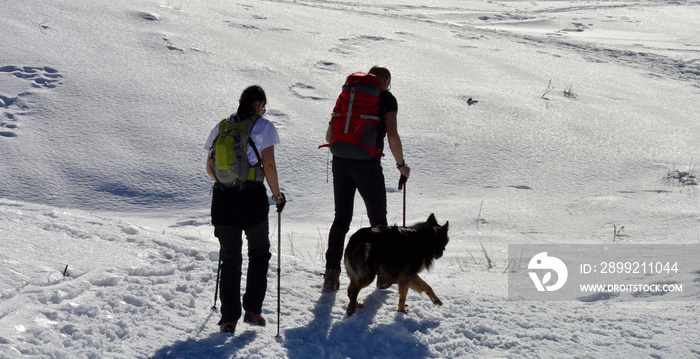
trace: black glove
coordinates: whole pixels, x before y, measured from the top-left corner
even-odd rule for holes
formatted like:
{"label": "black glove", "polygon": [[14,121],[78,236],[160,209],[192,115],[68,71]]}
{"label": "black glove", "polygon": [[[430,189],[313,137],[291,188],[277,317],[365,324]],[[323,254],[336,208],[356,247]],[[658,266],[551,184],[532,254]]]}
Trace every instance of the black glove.
{"label": "black glove", "polygon": [[401,175],[398,186],[399,191],[400,190],[402,190],[404,185],[407,181],[407,177],[406,177],[403,175]]}
{"label": "black glove", "polygon": [[274,201],[276,202],[277,213],[281,213],[283,210],[286,204],[286,198],[284,194],[285,193],[280,192],[279,200]]}

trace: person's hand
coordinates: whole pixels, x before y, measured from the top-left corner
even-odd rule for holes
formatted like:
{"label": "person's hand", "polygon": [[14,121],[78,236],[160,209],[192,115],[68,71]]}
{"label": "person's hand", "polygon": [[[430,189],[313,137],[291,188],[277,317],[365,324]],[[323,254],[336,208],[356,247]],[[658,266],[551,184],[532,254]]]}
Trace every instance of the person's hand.
{"label": "person's hand", "polygon": [[410,175],[410,167],[406,165],[405,161],[401,163],[403,164],[396,165],[401,174],[398,187],[399,190],[403,189],[404,184],[406,183]]}
{"label": "person's hand", "polygon": [[404,166],[398,168],[402,176],[406,177],[407,180],[410,176],[410,167],[406,165],[402,165]]}
{"label": "person's hand", "polygon": [[405,183],[406,183],[407,179],[408,178],[401,174],[398,186],[399,191],[400,190],[402,190]]}
{"label": "person's hand", "polygon": [[275,201],[277,210],[277,213],[281,213],[283,210],[286,204],[286,198],[284,194],[285,193],[280,192],[280,195],[277,197],[272,196]]}
{"label": "person's hand", "polygon": [[408,179],[410,175],[410,167],[405,164],[405,161],[401,162],[403,163],[397,165],[398,170],[400,171],[401,177],[400,177],[398,189],[401,190]]}

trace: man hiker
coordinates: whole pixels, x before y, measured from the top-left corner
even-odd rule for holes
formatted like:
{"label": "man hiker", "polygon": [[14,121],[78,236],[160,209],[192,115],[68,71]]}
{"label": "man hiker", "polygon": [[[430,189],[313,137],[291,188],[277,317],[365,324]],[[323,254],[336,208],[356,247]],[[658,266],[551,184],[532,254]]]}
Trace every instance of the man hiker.
{"label": "man hiker", "polygon": [[[382,225],[387,225],[387,203],[385,181],[381,163],[382,152],[385,136],[396,162],[396,166],[401,175],[407,179],[410,173],[410,169],[405,163],[401,141],[397,128],[397,116],[398,106],[397,101],[390,91],[391,83],[391,75],[389,70],[384,67],[374,66],[368,73],[377,77],[380,89],[379,98],[380,102],[378,117],[379,136],[376,143],[379,148],[379,154],[370,159],[351,159],[340,157],[334,154],[332,162],[335,214],[334,220],[330,230],[326,255],[326,267],[323,291],[327,292],[339,289],[340,264],[343,254],[345,236],[349,230],[352,219],[355,191],[359,192],[365,204],[369,221],[371,226]],[[387,288],[393,284],[377,276],[377,287],[381,289]],[[332,123],[328,128],[326,135],[326,141],[330,143],[332,136]]]}

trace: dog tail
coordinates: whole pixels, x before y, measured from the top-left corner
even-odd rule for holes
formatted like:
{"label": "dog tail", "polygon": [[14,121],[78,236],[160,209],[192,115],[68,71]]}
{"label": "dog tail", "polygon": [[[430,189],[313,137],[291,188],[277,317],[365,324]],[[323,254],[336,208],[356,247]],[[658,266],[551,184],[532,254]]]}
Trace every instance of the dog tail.
{"label": "dog tail", "polygon": [[370,266],[369,268],[368,260],[372,245],[371,243],[361,242],[352,247],[349,246],[345,253],[344,263],[346,268],[346,272],[352,281],[357,281],[362,278],[366,278],[371,275]]}

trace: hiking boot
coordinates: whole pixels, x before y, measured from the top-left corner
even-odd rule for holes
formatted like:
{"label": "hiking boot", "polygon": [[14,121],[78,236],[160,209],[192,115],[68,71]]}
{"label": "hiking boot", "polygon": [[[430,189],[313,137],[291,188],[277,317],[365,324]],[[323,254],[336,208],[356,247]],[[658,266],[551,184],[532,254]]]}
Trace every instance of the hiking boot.
{"label": "hiking boot", "polygon": [[340,285],[339,279],[340,273],[340,269],[327,269],[324,275],[325,279],[324,278],[323,291],[324,293],[333,292],[338,290]]}
{"label": "hiking boot", "polygon": [[237,322],[227,322],[225,323],[219,323],[220,329],[222,333],[229,333],[233,334],[234,333],[236,328]]}
{"label": "hiking boot", "polygon": [[260,326],[265,326],[266,322],[264,318],[258,314],[256,314],[250,311],[246,311],[244,315],[244,322],[251,325]]}
{"label": "hiking boot", "polygon": [[397,283],[396,282],[378,273],[376,281],[376,285],[377,289],[384,290],[390,288],[393,284]]}

